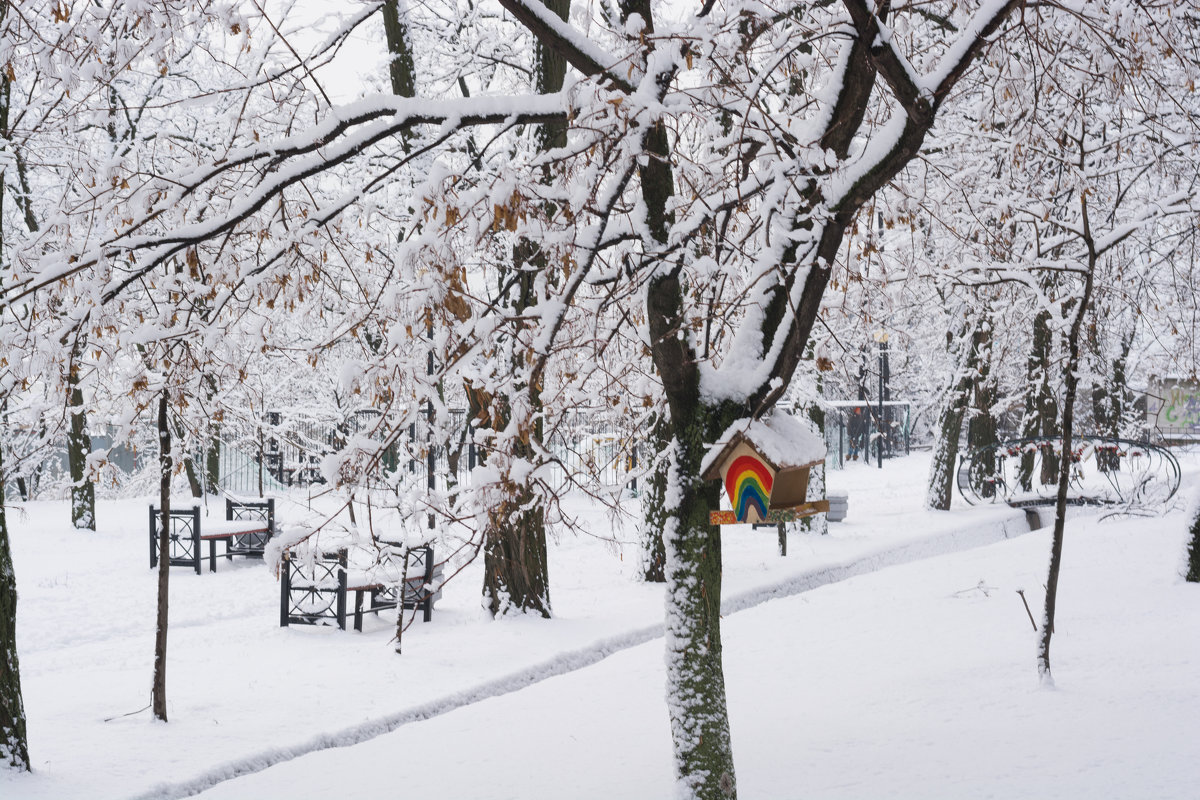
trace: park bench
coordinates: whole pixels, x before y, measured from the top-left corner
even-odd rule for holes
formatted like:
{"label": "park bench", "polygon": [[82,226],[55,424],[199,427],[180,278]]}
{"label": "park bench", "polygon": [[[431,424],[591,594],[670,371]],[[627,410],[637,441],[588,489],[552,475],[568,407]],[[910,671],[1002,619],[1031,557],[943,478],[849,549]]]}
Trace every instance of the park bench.
{"label": "park bench", "polygon": [[[345,630],[350,596],[353,592],[353,628],[361,632],[363,615],[396,608],[402,602],[404,610],[422,610],[425,623],[431,621],[434,604],[441,596],[442,564],[435,562],[433,548],[429,544],[413,548],[385,544],[374,561],[366,570],[352,569],[349,564],[349,548],[306,555],[284,552],[281,582],[281,605],[280,626],[285,627],[293,624],[334,625]],[[367,552],[362,548],[356,548],[356,556]]]}
{"label": "park bench", "polygon": [[[199,505],[169,511],[170,524],[168,557],[170,566],[188,566],[201,574],[201,542],[207,542],[210,571],[216,571],[216,544],[219,540],[225,544],[224,556],[230,561],[236,555],[254,558],[262,558],[264,547],[275,531],[274,499],[257,502],[243,502],[226,499],[226,520],[207,521],[202,527]],[[152,568],[158,566],[158,527],[161,515],[158,508],[151,504],[149,511],[150,564]]]}
{"label": "park bench", "polygon": [[[267,544],[275,531],[275,500],[271,498],[261,501],[237,501],[226,497],[226,521],[230,523],[241,522],[245,523],[254,522],[259,524],[242,531],[232,533],[226,552],[226,558],[231,560],[234,555],[261,559]],[[265,523],[264,529],[261,523]]]}

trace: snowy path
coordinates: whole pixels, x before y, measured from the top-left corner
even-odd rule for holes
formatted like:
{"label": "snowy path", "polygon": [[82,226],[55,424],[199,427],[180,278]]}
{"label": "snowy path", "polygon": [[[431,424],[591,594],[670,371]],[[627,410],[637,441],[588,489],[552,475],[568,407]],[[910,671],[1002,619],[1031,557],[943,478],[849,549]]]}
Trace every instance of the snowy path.
{"label": "snowy path", "polygon": [[[1102,525],[1080,519],[1068,552],[1055,654],[1058,690],[1038,689],[1034,665],[1034,636],[1014,590],[1034,587],[1043,579],[1049,532],[873,573],[749,609],[726,618],[726,671],[741,796],[763,798],[815,797],[830,800],[1021,798],[1191,800],[1200,774],[1195,745],[1200,696],[1194,670],[1200,663],[1200,588],[1178,581],[1182,514],[1173,518]],[[216,786],[203,799],[394,795],[399,773],[404,795],[525,800],[670,797],[670,733],[661,697],[665,678],[658,642],[623,651],[596,665],[402,729],[355,747],[317,752],[278,767]]]}
{"label": "snowy path", "polygon": [[[559,654],[551,659],[439,699],[376,718],[344,730],[322,734],[298,745],[269,750],[218,766],[190,780],[158,786],[138,796],[138,800],[165,800],[190,796],[237,777],[248,775],[317,751],[351,746],[366,742],[411,723],[424,721],[473,704],[517,692],[542,681],[587,668],[620,652],[662,637],[661,622],[600,640],[584,648]],[[726,616],[758,606],[770,600],[787,597],[888,567],[999,542],[1030,531],[1024,513],[1006,511],[983,522],[892,547],[887,547],[848,562],[803,572],[788,579],[742,591],[725,598],[723,611]]]}

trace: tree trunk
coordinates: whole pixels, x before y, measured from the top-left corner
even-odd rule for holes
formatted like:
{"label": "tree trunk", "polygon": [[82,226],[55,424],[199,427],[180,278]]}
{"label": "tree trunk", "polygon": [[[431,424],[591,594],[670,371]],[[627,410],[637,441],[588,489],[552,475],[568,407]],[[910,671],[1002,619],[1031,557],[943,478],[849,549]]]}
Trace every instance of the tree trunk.
{"label": "tree trunk", "polygon": [[1200,583],[1200,503],[1195,510],[1190,527],[1190,540],[1188,546],[1186,581]]}
{"label": "tree trunk", "polygon": [[265,444],[265,438],[260,426],[256,428],[257,440],[257,482],[258,498],[264,498],[264,475],[266,459]]}
{"label": "tree trunk", "polygon": [[[183,463],[185,474],[192,497],[198,499],[204,497],[204,485],[201,474],[197,468],[194,457],[190,455],[184,455],[183,459]],[[182,430],[177,428],[181,442],[183,439]]]}
{"label": "tree trunk", "polygon": [[[492,513],[485,537],[485,562],[484,593],[489,610],[496,616],[510,611],[535,612],[548,619],[551,615],[544,506],[539,495],[525,483],[511,485],[512,496],[499,508],[506,514]],[[546,274],[547,258],[539,243],[522,238],[513,249],[512,271],[499,277],[505,288],[503,301],[517,321],[537,303],[536,277]],[[537,40],[535,57],[536,89],[540,95],[560,91],[564,83],[566,62],[563,57]],[[533,384],[517,388],[528,394],[532,424],[528,435],[533,441],[513,440],[514,458],[533,460],[538,458],[533,442],[542,440],[540,388]],[[561,123],[539,125],[536,133],[539,150],[543,152],[566,145],[566,125]],[[517,373],[524,371],[528,362],[520,334],[526,325],[518,321],[512,340],[512,370]],[[569,12],[569,0],[541,0],[547,9],[565,22]],[[511,405],[507,398],[498,397],[495,404],[500,411],[497,430],[509,425]],[[542,177],[545,182],[554,181],[554,176],[548,166]]]}
{"label": "tree trunk", "polygon": [[[731,800],[736,797],[736,783],[723,670],[723,652],[720,627],[722,560],[720,527],[709,525],[708,512],[719,509],[719,485],[700,480],[701,466],[708,448],[734,419],[750,415],[746,407],[727,408],[724,415],[706,407],[701,398],[697,357],[684,333],[687,327],[683,307],[684,288],[679,269],[661,263],[647,285],[646,304],[652,358],[664,387],[675,444],[666,497],[674,501],[664,526],[667,572],[665,639],[668,708],[671,724],[678,797],[699,800]],[[667,128],[661,120],[648,129],[644,141],[645,161],[639,168],[641,195],[646,208],[646,225],[654,244],[665,244],[674,218],[670,206],[675,190]],[[625,15],[640,13],[645,24],[644,36],[654,37],[654,18],[648,0],[632,0],[621,7]],[[767,313],[774,318],[774,306]]]}
{"label": "tree trunk", "polygon": [[[1031,352],[1027,365],[1025,404],[1021,435],[1026,440],[1040,437],[1057,438],[1059,434],[1058,419],[1058,406],[1050,385],[1050,362],[1053,346],[1053,334],[1050,328],[1050,312],[1042,310],[1034,318]],[[1056,479],[1058,471],[1058,461],[1051,448],[1043,448],[1039,480],[1042,485],[1050,484]],[[1032,488],[1036,456],[1035,452],[1027,452],[1022,457],[1018,480],[1022,490],[1029,492]]]}
{"label": "tree trunk", "polygon": [[168,591],[170,560],[170,490],[172,466],[171,447],[171,437],[168,418],[169,392],[164,388],[159,399],[158,412],[158,432],[160,451],[160,514],[158,544],[158,570],[155,647],[152,692],[152,714],[157,719],[167,722],[166,693],[166,671],[168,612]]}
{"label": "tree trunk", "polygon": [[649,427],[650,474],[645,481],[645,488],[641,501],[641,520],[639,527],[641,546],[641,577],[645,582],[662,583],[666,581],[666,549],[664,539],[664,530],[670,514],[666,506],[666,496],[673,444],[670,425],[664,414],[656,414],[653,422]]}
{"label": "tree trunk", "polygon": [[1085,194],[1082,198],[1084,236],[1089,248],[1089,260],[1083,289],[1067,339],[1068,361],[1064,381],[1064,396],[1062,416],[1062,450],[1059,465],[1055,523],[1052,538],[1051,555],[1046,586],[1044,618],[1040,636],[1037,660],[1039,677],[1044,684],[1053,685],[1050,657],[1050,648],[1055,620],[1058,580],[1061,567],[1067,500],[1072,460],[1074,410],[1078,387],[1078,373],[1080,361],[1080,341],[1083,320],[1089,305],[1093,288],[1093,281],[1098,257],[1091,239]]}
{"label": "tree trunk", "polygon": [[[720,527],[708,524],[709,511],[719,509],[719,485],[700,480],[702,461],[712,443],[735,421],[752,415],[751,408],[733,403],[710,409],[701,399],[696,357],[680,332],[685,326],[682,303],[683,289],[678,271],[662,269],[648,284],[647,305],[652,356],[666,391],[675,446],[666,497],[678,499],[664,525],[667,559],[666,655],[668,686],[667,690],[679,796],[699,800],[731,800],[737,794],[723,673],[720,625],[722,556]],[[666,205],[673,194],[673,175],[667,159],[668,145],[666,127],[660,121],[648,131],[645,147],[650,156],[641,171],[642,195],[648,210],[648,227],[658,242],[665,241],[669,215]]]}
{"label": "tree trunk", "polygon": [[680,796],[708,800],[723,800],[737,796],[723,672],[723,651],[720,627],[722,564],[720,527],[708,524],[709,511],[719,509],[719,485],[699,480],[701,462],[711,442],[726,426],[708,424],[712,412],[698,405],[691,414],[675,419],[677,468],[671,471],[672,485],[667,495],[679,498],[667,527],[667,584],[666,653],[669,706]]}
{"label": "tree trunk", "polygon": [[408,31],[407,16],[402,11],[397,0],[386,0],[382,6],[385,35],[389,56],[388,70],[393,93],[402,97],[415,97],[414,62]]}
{"label": "tree trunk", "polygon": [[[1110,382],[1098,382],[1092,388],[1092,409],[1096,435],[1115,439],[1120,437],[1125,408],[1126,397],[1129,392],[1127,384],[1126,366],[1133,336],[1132,332],[1122,339],[1119,351],[1109,366]],[[1097,465],[1102,473],[1120,470],[1120,456],[1116,450],[1106,450],[1095,453]],[[1097,339],[1096,325],[1094,321],[1089,330],[1089,342],[1093,347],[1093,353],[1099,366],[1103,370],[1105,360]]]}
{"label": "tree trunk", "polygon": [[1188,567],[1187,578],[1189,583],[1200,583],[1200,503],[1196,503],[1192,518],[1192,526],[1188,530],[1192,537],[1188,544]]}
{"label": "tree trunk", "polygon": [[951,503],[958,456],[960,435],[972,384],[975,380],[978,372],[979,358],[975,345],[975,330],[964,330],[959,338],[960,354],[954,382],[941,410],[931,465],[926,504],[932,509],[949,510]]}
{"label": "tree trunk", "polygon": [[[210,418],[207,440],[204,449],[204,461],[203,472],[204,490],[207,495],[219,495],[221,439],[221,427],[220,422]],[[216,380],[211,374],[203,375],[204,380],[206,407],[211,408],[218,389]]]}
{"label": "tree trunk", "polygon": [[[182,458],[185,474],[192,497],[198,499],[204,497],[204,487],[201,473],[197,466],[194,452],[185,451]],[[180,418],[176,418],[175,425],[175,434],[179,442],[186,442],[186,430]]]}
{"label": "tree trunk", "polygon": [[220,455],[221,451],[220,426],[215,424],[210,427],[210,437],[205,452],[204,481],[206,493],[213,495],[220,494]]}
{"label": "tree trunk", "polygon": [[29,771],[30,767],[16,637],[16,621],[17,589],[7,530],[4,499],[4,486],[6,478],[0,452],[0,668],[0,754],[0,764],[18,770]]}
{"label": "tree trunk", "polygon": [[[992,330],[988,315],[984,312],[985,318],[975,329],[972,345],[977,364],[976,375],[974,382],[971,414],[968,424],[967,440],[969,452],[993,447],[998,443],[997,430],[998,425],[994,413],[997,391],[996,383],[991,373]],[[995,495],[996,460],[990,458],[971,458],[972,485],[977,486],[982,497],[989,498]]]}
{"label": "tree trunk", "polygon": [[514,487],[511,495],[491,514],[484,546],[484,589],[487,607],[493,616],[502,616],[510,612],[535,613],[545,618],[550,618],[550,604],[546,539],[543,508],[525,485]]}
{"label": "tree trunk", "polygon": [[[16,640],[16,616],[18,595],[5,514],[5,489],[7,478],[3,466],[3,442],[0,440],[0,765],[20,771],[30,771],[25,714],[21,686],[19,662]],[[6,151],[9,138],[9,114],[11,90],[8,74],[0,70],[0,134]],[[3,219],[4,181],[0,179],[0,219]],[[8,0],[0,0],[0,21],[7,14]],[[4,238],[0,229],[0,261],[2,261]],[[7,400],[5,396],[3,404],[6,412]]]}
{"label": "tree trunk", "polygon": [[[811,502],[826,499],[826,479],[825,462],[810,468],[809,482],[806,493],[806,501]],[[823,535],[828,533],[828,518],[826,513],[822,512],[799,519],[795,524],[798,531],[805,533],[814,533]],[[816,431],[825,441],[826,427],[826,413],[815,397],[808,405],[805,413]],[[818,397],[824,395],[821,376],[819,372],[816,385]],[[781,555],[786,555],[786,539],[781,539]]]}
{"label": "tree trunk", "polygon": [[1129,389],[1128,374],[1128,358],[1132,347],[1135,331],[1131,329],[1122,342],[1121,350],[1112,365],[1112,387],[1110,391],[1109,421],[1108,434],[1115,438],[1122,436],[1126,416],[1134,402],[1133,392]]}
{"label": "tree trunk", "polygon": [[91,442],[87,431],[86,412],[83,395],[80,385],[78,355],[81,348],[78,344],[73,348],[68,369],[69,413],[70,423],[67,438],[68,463],[71,480],[71,517],[73,526],[77,529],[95,530],[96,521],[95,506],[95,485],[87,478],[86,467],[87,458],[91,451]]}

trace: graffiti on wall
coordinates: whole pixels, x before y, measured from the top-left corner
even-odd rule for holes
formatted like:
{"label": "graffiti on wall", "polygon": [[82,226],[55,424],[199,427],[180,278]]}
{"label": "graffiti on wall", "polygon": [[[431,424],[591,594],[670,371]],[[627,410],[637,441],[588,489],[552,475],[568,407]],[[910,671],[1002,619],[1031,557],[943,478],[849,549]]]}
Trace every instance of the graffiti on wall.
{"label": "graffiti on wall", "polygon": [[1156,387],[1148,397],[1147,408],[1148,423],[1165,433],[1200,433],[1200,384],[1181,382],[1165,382]]}

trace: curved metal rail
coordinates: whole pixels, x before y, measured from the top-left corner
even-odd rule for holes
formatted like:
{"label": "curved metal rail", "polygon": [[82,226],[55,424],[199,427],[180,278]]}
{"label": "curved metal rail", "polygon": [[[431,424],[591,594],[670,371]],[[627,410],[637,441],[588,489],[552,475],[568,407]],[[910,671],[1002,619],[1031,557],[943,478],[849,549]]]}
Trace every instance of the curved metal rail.
{"label": "curved metal rail", "polygon": [[[1128,440],[1103,437],[1080,437],[1073,440],[1068,498],[1070,504],[1116,506],[1124,513],[1138,513],[1162,506],[1179,490],[1181,469],[1174,455],[1165,448]],[[957,475],[958,491],[969,504],[1004,502],[1012,506],[1021,507],[1053,503],[1057,497],[1058,473],[1063,451],[1061,438],[1049,437],[1005,441],[971,451],[960,464]]]}

